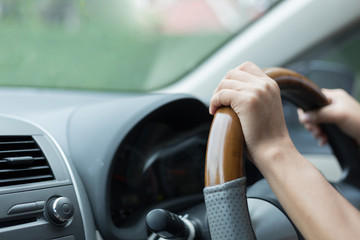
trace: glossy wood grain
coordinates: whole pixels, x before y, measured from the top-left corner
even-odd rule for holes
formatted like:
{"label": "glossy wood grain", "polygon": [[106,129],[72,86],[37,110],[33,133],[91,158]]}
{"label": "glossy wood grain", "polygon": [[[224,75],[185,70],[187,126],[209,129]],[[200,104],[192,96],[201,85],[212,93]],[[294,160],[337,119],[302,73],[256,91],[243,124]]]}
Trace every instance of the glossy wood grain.
{"label": "glossy wood grain", "polygon": [[212,186],[230,181],[244,176],[243,159],[243,134],[239,119],[234,111],[228,107],[223,107],[218,109],[213,120],[208,140],[206,159],[205,182],[206,186]]}
{"label": "glossy wood grain", "polygon": [[[230,107],[222,107],[215,114],[209,135],[206,156],[205,179],[205,187],[217,185],[240,178],[244,176],[244,161],[243,157],[244,141],[241,124],[237,115]],[[329,104],[329,102],[318,87],[307,78],[293,71],[282,68],[268,68],[263,70],[266,74],[277,82],[280,88],[282,97],[292,102],[299,107],[307,110],[319,108]]]}
{"label": "glossy wood grain", "polygon": [[296,106],[300,107],[306,111],[307,110],[315,109],[320,108],[329,104],[329,100],[324,96],[319,87],[307,78],[291,70],[283,68],[267,68],[263,69],[266,74],[277,82],[280,88],[282,97],[290,101],[296,105]]}

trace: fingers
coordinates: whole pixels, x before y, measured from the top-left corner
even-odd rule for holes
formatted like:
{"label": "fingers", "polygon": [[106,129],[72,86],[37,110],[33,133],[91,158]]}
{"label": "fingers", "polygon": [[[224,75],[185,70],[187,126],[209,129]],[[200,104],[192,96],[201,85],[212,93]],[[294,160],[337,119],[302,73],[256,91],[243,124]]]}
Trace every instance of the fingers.
{"label": "fingers", "polygon": [[346,95],[345,91],[338,89],[322,89],[322,91],[326,97],[330,100],[330,104],[318,110],[309,111],[305,112],[298,108],[298,117],[300,122],[304,125],[306,129],[310,131],[314,137],[318,140],[319,145],[321,146],[325,145],[328,141],[327,137],[324,133],[319,126],[320,123],[328,123],[337,124],[341,123],[340,119],[342,119],[342,112],[344,107],[344,103],[339,105],[339,101],[342,100],[344,95]]}
{"label": "fingers", "polygon": [[209,110],[210,114],[214,114],[220,106],[230,106],[234,108],[232,103],[236,102],[239,103],[239,98],[245,98],[239,95],[245,96],[249,91],[259,90],[263,88],[267,91],[269,87],[267,83],[274,80],[268,78],[266,74],[258,67],[254,64],[250,62],[245,62],[236,68],[229,71],[222,80],[214,91],[210,104]]}
{"label": "fingers", "polygon": [[[233,101],[238,101],[239,96],[239,92],[243,90],[246,83],[251,81],[255,77],[246,71],[250,69],[254,71],[252,64],[247,63],[242,65],[235,69],[230,70],[225,76],[226,77],[222,80],[214,91],[210,102],[209,113],[213,115],[220,106],[230,106]],[[240,69],[245,69],[245,71]]]}
{"label": "fingers", "polygon": [[[240,91],[243,87],[243,83],[250,81],[251,77],[252,76],[247,76],[244,78],[238,78],[238,80],[230,79],[224,79],[220,82],[215,90],[214,89],[213,95],[214,95],[218,92],[224,89],[231,89],[236,91]],[[236,75],[240,76],[245,74],[232,74],[233,76]]]}
{"label": "fingers", "polygon": [[328,98],[332,99],[335,98],[340,95],[348,95],[345,90],[341,89],[329,89],[323,88],[322,91],[324,95]]}
{"label": "fingers", "polygon": [[309,123],[314,124],[318,123],[318,111],[311,111],[305,112],[301,109],[298,109],[297,112],[298,112],[298,116],[300,123],[302,123],[304,125]]}
{"label": "fingers", "polygon": [[258,67],[258,66],[251,62],[245,62],[236,68],[236,69],[244,71],[256,76],[266,76],[266,75],[262,70],[262,69]]}
{"label": "fingers", "polygon": [[223,80],[222,80],[214,91],[213,94],[215,94],[222,89],[230,89],[241,90],[236,85],[237,82],[250,82],[255,80],[253,79],[257,77],[258,76],[254,74],[261,74],[262,78],[263,77],[269,78],[267,76],[262,70],[252,63],[248,62],[246,62],[238,67],[229,71],[225,76]]}
{"label": "fingers", "polygon": [[211,99],[210,104],[209,113],[213,115],[220,106],[229,106],[231,103],[231,99],[234,97],[236,97],[236,90],[224,89],[220,91],[218,91],[216,92]]}
{"label": "fingers", "polygon": [[306,114],[302,109],[298,109],[298,111],[299,121],[303,124],[306,129],[312,133],[312,134],[318,141],[319,146],[323,146],[328,142],[328,138],[327,136],[322,130],[318,123],[323,122],[319,120],[319,115],[317,111],[306,112]]}
{"label": "fingers", "polygon": [[222,82],[214,93],[210,101],[210,104],[209,113],[213,115],[219,107],[224,106],[231,106],[233,102],[241,103],[241,99],[240,98],[244,96],[243,94],[239,94],[245,87],[245,83],[240,82],[235,80],[223,80]]}
{"label": "fingers", "polygon": [[307,130],[311,132],[314,138],[318,140],[318,142],[319,146],[323,146],[328,142],[328,138],[326,134],[324,133],[319,125],[309,124],[305,124],[304,126]]}
{"label": "fingers", "polygon": [[298,110],[298,115],[299,121],[303,124],[310,123],[314,124],[325,123],[334,123],[336,120],[333,115],[334,115],[334,110],[333,112],[332,106],[326,106],[318,110],[309,111],[305,112],[303,110],[299,109]]}
{"label": "fingers", "polygon": [[249,81],[249,78],[253,75],[247,72],[239,69],[232,69],[225,75],[225,79],[229,79],[245,81]]}

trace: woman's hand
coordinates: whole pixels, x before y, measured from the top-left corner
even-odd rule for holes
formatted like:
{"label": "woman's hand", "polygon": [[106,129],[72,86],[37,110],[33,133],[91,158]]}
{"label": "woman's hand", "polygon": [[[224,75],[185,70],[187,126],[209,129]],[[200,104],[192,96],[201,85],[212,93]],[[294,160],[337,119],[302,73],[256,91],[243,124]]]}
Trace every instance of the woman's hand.
{"label": "woman's hand", "polygon": [[328,139],[321,129],[318,124],[323,123],[331,123],[336,125],[345,133],[352,137],[360,144],[360,104],[346,92],[341,89],[328,90],[330,89],[323,89],[323,92],[326,97],[331,100],[331,104],[320,109],[319,110],[304,112],[302,110],[298,110],[299,120],[305,127],[308,130],[318,139],[319,145],[323,145],[327,143]]}
{"label": "woman's hand", "polygon": [[284,118],[279,87],[275,81],[267,76],[259,67],[250,62],[246,62],[235,69],[228,72],[215,90],[210,103],[210,113],[214,114],[219,107],[224,106],[230,106],[237,114],[242,125],[245,140],[250,156],[256,165],[262,165],[258,162],[269,157],[268,153],[275,147],[284,147],[292,145],[286,126]]}
{"label": "woman's hand", "polygon": [[[287,213],[306,239],[359,239],[360,233],[360,213],[348,202],[330,185],[319,171],[296,150],[288,134],[284,119],[279,88],[277,83],[264,74],[262,70],[252,63],[247,62],[228,72],[212,95],[209,112],[213,115],[220,106],[230,106],[237,114],[241,122],[246,144],[251,158],[267,180],[276,196]],[[332,120],[333,123],[337,124],[345,131],[360,131],[360,105],[353,99],[338,91],[333,93],[324,92],[333,101],[330,105],[316,112],[300,113],[300,117],[307,126],[315,126],[319,122]]]}

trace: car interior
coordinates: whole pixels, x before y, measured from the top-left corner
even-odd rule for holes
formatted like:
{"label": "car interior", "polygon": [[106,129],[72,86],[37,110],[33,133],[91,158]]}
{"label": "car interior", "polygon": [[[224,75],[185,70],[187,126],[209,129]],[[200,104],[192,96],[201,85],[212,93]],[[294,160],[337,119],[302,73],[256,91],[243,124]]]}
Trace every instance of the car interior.
{"label": "car interior", "polygon": [[[281,206],[264,178],[243,151],[242,141],[227,143],[224,135],[222,144],[211,142],[211,125],[215,129],[215,120],[208,110],[210,98],[218,83],[228,71],[246,61],[252,61],[263,68],[280,67],[294,72],[296,80],[306,78],[318,85],[310,90],[291,79],[290,84],[278,83],[282,92],[284,114],[290,135],[299,152],[311,161],[334,187],[356,207],[360,209],[360,155],[358,146],[346,135],[332,125],[323,126],[330,139],[328,146],[319,147],[316,141],[298,121],[297,108],[312,109],[324,106],[316,100],[319,88],[341,88],[360,100],[360,2],[356,0],[303,0],[281,0],[255,1],[227,0],[220,4],[209,0],[139,1],[111,1],[104,3],[93,1],[56,0],[14,1],[0,0],[0,45],[4,49],[0,56],[0,181],[0,239],[119,240],[166,239],[249,239],[246,231],[252,232],[257,239],[304,239]],[[213,210],[205,186],[210,152],[234,145],[240,152],[244,175],[247,179],[241,197],[242,205],[227,209],[231,212],[246,211],[246,223],[235,223],[235,236],[229,237],[222,230],[234,223],[227,223],[229,212],[222,218]],[[150,33],[141,33],[129,27],[119,27],[124,23],[139,24]],[[165,24],[159,24],[161,19],[152,15],[162,13]],[[235,132],[237,127],[231,127],[228,132]],[[205,34],[210,25],[213,32]]]}

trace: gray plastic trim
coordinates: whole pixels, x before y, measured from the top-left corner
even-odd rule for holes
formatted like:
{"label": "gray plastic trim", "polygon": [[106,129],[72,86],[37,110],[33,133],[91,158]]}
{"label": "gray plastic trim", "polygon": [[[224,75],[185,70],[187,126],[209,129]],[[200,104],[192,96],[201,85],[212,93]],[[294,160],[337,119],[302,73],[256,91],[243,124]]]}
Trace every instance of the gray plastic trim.
{"label": "gray plastic trim", "polygon": [[[92,221],[88,221],[86,217],[85,216],[85,212],[83,204],[84,203],[81,195],[79,189],[77,181],[81,180],[80,179],[79,176],[76,180],[72,169],[75,169],[75,167],[72,168],[70,163],[65,154],[58,143],[57,142],[52,136],[52,135],[40,126],[36,125],[38,124],[33,123],[33,125],[34,125],[44,132],[44,136],[45,134],[52,142],[61,156],[63,161],[64,161],[72,182],[80,210],[81,214],[82,221],[86,239],[89,240],[95,240],[95,227]],[[91,207],[88,207],[89,212],[90,211]],[[91,228],[88,227],[91,226]]]}
{"label": "gray plastic trim", "polygon": [[[83,200],[81,196],[77,182],[80,178],[75,179],[74,173],[66,156],[57,142],[52,136],[52,135],[43,128],[37,124],[26,119],[20,117],[10,116],[12,115],[0,114],[0,118],[16,121],[22,122],[22,125],[26,125],[30,127],[26,129],[28,131],[24,131],[23,134],[27,134],[35,136],[43,135],[43,136],[48,138],[49,142],[51,142],[53,146],[61,156],[61,160],[64,162],[70,177],[76,196],[80,210],[84,232],[85,232],[86,239],[91,240],[95,240],[95,227],[92,221],[87,220],[85,216],[85,212],[83,204]],[[90,212],[90,205],[88,209]],[[93,230],[93,234],[92,231],[90,231]]]}
{"label": "gray plastic trim", "polygon": [[[80,194],[79,188],[77,182],[80,178],[75,179],[74,173],[66,156],[54,138],[48,133],[46,133],[48,137],[52,140],[53,144],[55,145],[62,157],[65,163],[71,178],[78,202],[79,207],[80,209],[83,226],[85,234],[87,240],[95,240],[95,227],[92,221],[88,221],[85,215],[84,205],[83,207],[84,200],[82,198],[82,194]],[[90,211],[90,207],[88,207],[89,212]],[[91,229],[87,227],[92,226]]]}

